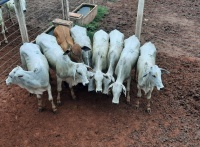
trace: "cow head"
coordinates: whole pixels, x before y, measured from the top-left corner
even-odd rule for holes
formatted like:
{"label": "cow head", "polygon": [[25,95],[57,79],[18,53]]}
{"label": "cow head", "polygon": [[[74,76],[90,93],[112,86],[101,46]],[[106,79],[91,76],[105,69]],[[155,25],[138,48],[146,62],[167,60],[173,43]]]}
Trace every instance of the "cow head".
{"label": "cow head", "polygon": [[92,59],[91,49],[85,46],[84,46],[80,49],[82,49],[82,57],[85,64],[91,66],[91,57]]}
{"label": "cow head", "polygon": [[160,68],[156,65],[153,66],[148,69],[150,70],[147,70],[144,74],[142,78],[143,83],[146,81],[147,84],[151,84],[148,86],[156,86],[157,88],[157,90],[159,90],[163,88],[164,88],[164,86],[162,82],[161,75],[162,74],[166,73],[169,74],[170,72],[164,69]]}
{"label": "cow head", "polygon": [[87,75],[89,82],[88,87],[88,91],[94,91],[95,88],[94,83],[94,77],[93,79],[95,72],[93,71],[88,71],[88,75]]}
{"label": "cow head", "polygon": [[112,88],[113,98],[112,103],[117,104],[119,104],[119,99],[122,92],[123,92],[126,97],[126,90],[125,86],[121,83],[120,82],[116,82],[112,84],[111,84],[108,89],[110,92],[111,87]]}
{"label": "cow head", "polygon": [[23,69],[19,66],[15,67],[9,74],[7,80],[6,78],[6,83],[7,85],[14,84],[15,84],[15,75],[18,70]]}
{"label": "cow head", "polygon": [[6,83],[7,85],[14,84],[19,84],[19,82],[24,76],[24,70],[19,66],[15,67],[9,74],[7,80],[6,78]]}
{"label": "cow head", "polygon": [[26,1],[25,0],[21,0],[21,4],[23,12],[26,12]]}
{"label": "cow head", "polygon": [[102,93],[102,84],[104,76],[105,75],[102,71],[98,70],[97,70],[91,78],[91,81],[94,81],[96,88],[96,92],[98,93]]}
{"label": "cow head", "polygon": [[[11,0],[7,2],[8,8],[14,10],[15,6],[14,0]],[[21,6],[23,11],[26,12],[26,1],[25,0],[21,0]]]}
{"label": "cow head", "polygon": [[81,79],[81,82],[84,86],[88,84],[89,82],[87,77],[88,75],[88,71],[92,70],[90,69],[92,68],[82,63],[78,63],[77,65],[76,63],[76,66],[74,70],[74,80],[76,80],[76,78],[79,79]]}
{"label": "cow head", "polygon": [[104,85],[103,92],[104,94],[108,94],[108,88],[111,83],[115,82],[115,80],[113,76],[111,75],[106,74],[104,75],[103,84]]}
{"label": "cow head", "polygon": [[89,48],[85,46],[81,48],[79,44],[75,44],[72,46],[71,46],[65,41],[63,41],[60,46],[64,49],[62,50],[66,50],[65,54],[68,54],[71,60],[78,63],[83,63],[82,52],[85,51],[91,50]]}

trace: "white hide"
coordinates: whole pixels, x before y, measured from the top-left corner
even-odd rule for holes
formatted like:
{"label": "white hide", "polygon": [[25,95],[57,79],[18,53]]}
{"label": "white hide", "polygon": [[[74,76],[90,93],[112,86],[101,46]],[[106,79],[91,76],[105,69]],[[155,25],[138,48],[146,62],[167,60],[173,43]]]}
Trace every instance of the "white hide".
{"label": "white hide", "polygon": [[20,55],[22,63],[22,66],[27,70],[23,70],[20,66],[15,67],[9,74],[8,78],[6,79],[6,83],[7,85],[14,84],[18,85],[22,88],[24,88],[28,91],[33,94],[36,94],[38,99],[40,99],[44,91],[48,91],[49,98],[47,98],[51,101],[52,105],[53,111],[56,111],[55,105],[54,105],[51,91],[51,87],[49,81],[49,66],[47,61],[44,55],[42,54],[38,45],[31,43],[24,43],[20,48]]}
{"label": "white hide", "polygon": [[92,52],[91,41],[89,37],[87,35],[87,29],[83,27],[81,27],[77,25],[76,25],[70,29],[71,35],[74,40],[75,44],[78,44],[82,47],[80,48],[85,47],[86,47],[90,49],[91,50],[86,51],[82,50],[82,55],[84,63],[89,66],[92,67],[91,63],[92,57]]}
{"label": "white hide", "polygon": [[[115,82],[109,86],[109,89],[112,88],[113,98],[112,103],[118,104],[119,103],[119,99],[122,92],[126,95],[126,90],[127,92],[127,101],[130,102],[130,94],[129,96],[131,77],[131,72],[133,67],[136,63],[139,55],[139,51],[140,43],[138,39],[135,35],[133,35],[124,41],[124,48],[122,52],[119,60],[116,67],[115,72],[115,73],[117,76],[116,82]],[[126,81],[127,81],[127,90],[123,84],[122,83]]]}
{"label": "white hide", "polygon": [[[146,43],[140,48],[140,54],[137,65],[138,82],[137,86],[138,90],[137,96],[140,97],[142,96],[141,90],[143,90],[147,95],[147,99],[150,100],[151,98],[151,94],[155,85],[157,88],[157,90],[160,90],[162,88],[164,88],[164,86],[162,82],[161,75],[162,72],[169,73],[167,70],[160,68],[156,65],[155,66],[156,54],[156,48],[154,44],[150,42]],[[149,112],[151,111],[150,106],[150,101],[148,101],[147,107],[147,111]],[[139,107],[139,99],[136,106]]]}
{"label": "white hide", "polygon": [[87,78],[87,71],[89,68],[90,67],[82,63],[76,63],[71,61],[68,55],[63,55],[64,52],[63,52],[62,48],[58,45],[55,37],[44,33],[41,33],[43,34],[37,36],[36,41],[36,43],[40,46],[42,51],[46,57],[49,63],[51,68],[55,71],[56,71],[57,77],[57,86],[58,96],[57,98],[60,104],[60,91],[62,90],[61,83],[62,81],[66,81],[69,85],[72,95],[73,98],[76,98],[75,97],[72,87],[78,84],[78,83],[82,83],[84,85],[88,84],[89,82]]}
{"label": "white hide", "polygon": [[88,91],[93,91],[94,89],[94,84],[96,87],[96,92],[102,92],[102,87],[103,77],[105,74],[101,71],[106,70],[107,66],[107,56],[109,45],[109,36],[105,31],[101,30],[100,30],[96,32],[93,37],[93,51],[92,62],[94,69],[95,72],[93,77],[94,78],[90,79],[90,82],[88,87]]}
{"label": "white hide", "polygon": [[119,31],[115,29],[116,30],[111,31],[109,35],[110,41],[110,45],[107,57],[108,65],[108,70],[104,77],[103,82],[103,92],[104,94],[108,94],[108,89],[109,85],[111,82],[115,82],[115,80],[113,76],[114,71],[117,63],[119,59],[123,48],[124,42],[124,34]]}

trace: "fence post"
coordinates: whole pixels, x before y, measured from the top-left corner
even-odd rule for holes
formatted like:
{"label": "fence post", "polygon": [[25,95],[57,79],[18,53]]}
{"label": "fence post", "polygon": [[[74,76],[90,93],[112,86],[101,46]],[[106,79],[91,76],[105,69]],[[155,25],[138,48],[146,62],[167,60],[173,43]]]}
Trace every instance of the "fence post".
{"label": "fence post", "polygon": [[68,0],[62,0],[62,5],[63,19],[66,20],[70,20],[69,13],[69,4]]}
{"label": "fence post", "polygon": [[29,42],[28,34],[27,32],[26,23],[23,11],[21,5],[21,1],[19,0],[14,0],[15,6],[15,10],[17,18],[19,25],[21,35],[22,39],[22,41],[23,43],[28,42]]}
{"label": "fence post", "polygon": [[143,13],[145,0],[138,0],[138,7],[137,14],[136,25],[135,32],[136,38],[137,36],[140,41],[141,29],[142,27]]}

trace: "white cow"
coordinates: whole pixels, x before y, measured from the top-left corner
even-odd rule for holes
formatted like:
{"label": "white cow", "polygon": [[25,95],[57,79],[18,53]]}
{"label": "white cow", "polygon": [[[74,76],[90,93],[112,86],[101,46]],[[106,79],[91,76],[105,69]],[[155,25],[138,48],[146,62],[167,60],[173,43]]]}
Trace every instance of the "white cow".
{"label": "white cow", "polygon": [[[122,92],[123,90],[123,92],[126,97],[126,90],[127,92],[127,102],[130,103],[130,96],[129,92],[130,90],[131,76],[131,72],[133,67],[136,63],[139,55],[139,51],[140,43],[138,39],[135,35],[134,35],[124,40],[124,48],[122,52],[119,60],[116,67],[115,72],[115,73],[117,76],[116,82],[115,82],[109,86],[109,91],[112,87],[113,98],[112,103],[118,104],[119,102],[119,98]],[[123,84],[122,83],[126,81],[127,81],[127,90]]]}
{"label": "white cow", "polygon": [[42,102],[41,95],[42,95],[44,91],[48,91],[48,98],[52,105],[53,112],[56,112],[56,107],[54,104],[52,95],[51,91],[51,87],[49,81],[49,66],[47,61],[44,55],[42,54],[38,45],[31,43],[24,43],[20,48],[20,53],[22,64],[25,70],[24,70],[19,66],[15,67],[9,74],[8,78],[6,79],[6,83],[7,85],[14,84],[18,85],[22,88],[24,88],[31,93],[36,95],[38,99],[38,110],[42,112]]}
{"label": "white cow", "polygon": [[92,57],[92,52],[91,41],[89,37],[87,35],[87,29],[83,27],[76,25],[75,26],[71,28],[70,33],[71,31],[71,35],[74,40],[75,43],[80,45],[82,49],[83,48],[84,48],[88,49],[86,51],[82,50],[82,55],[84,63],[89,66],[92,67],[91,63]]}
{"label": "white cow", "polygon": [[88,84],[89,82],[87,78],[87,71],[92,69],[90,67],[82,63],[78,63],[72,62],[66,52],[64,53],[62,49],[58,44],[55,37],[44,33],[41,34],[36,37],[36,44],[38,44],[41,48],[42,51],[46,57],[48,61],[51,68],[55,71],[56,71],[57,77],[57,92],[58,90],[57,103],[60,104],[61,104],[60,97],[60,93],[62,89],[61,84],[62,81],[66,81],[69,85],[69,86],[71,93],[73,99],[76,99],[76,97],[73,90],[73,86],[78,85],[76,84],[81,83],[84,85]]}
{"label": "white cow", "polygon": [[94,73],[93,77],[92,77],[88,87],[88,91],[93,91],[94,89],[94,83],[96,87],[96,92],[98,93],[102,92],[102,87],[103,77],[106,75],[101,71],[106,70],[107,66],[107,56],[109,45],[109,36],[105,31],[101,30],[99,30],[94,34],[93,41],[93,51],[92,62],[94,69],[95,73]]}
{"label": "white cow", "polygon": [[155,85],[157,88],[157,90],[164,88],[161,77],[161,73],[168,73],[170,72],[166,70],[158,67],[159,66],[155,65],[156,55],[156,49],[154,44],[150,42],[146,43],[140,48],[140,55],[137,64],[137,68],[138,82],[137,86],[138,90],[137,96],[138,98],[136,102],[136,108],[139,108],[139,99],[142,95],[141,90],[143,90],[147,96],[147,102],[148,100],[147,107],[147,112],[151,112],[150,104],[151,94]]}
{"label": "white cow", "polygon": [[[5,43],[8,43],[7,36],[6,38],[5,32],[7,32],[7,28],[6,28],[4,20],[2,10],[0,5],[0,19],[1,31],[2,35],[3,33]],[[0,44],[1,46],[1,42],[0,40]]]}
{"label": "white cow", "polygon": [[[9,1],[5,3],[5,8],[7,9],[10,20],[13,22],[12,20],[11,13],[11,12],[15,12],[15,5],[14,0],[9,0]],[[20,0],[22,10],[24,11],[22,12],[26,12],[26,1],[24,0]]]}
{"label": "white cow", "polygon": [[[4,37],[5,44],[6,43],[8,43],[7,36],[6,38],[5,32],[8,32],[6,27],[5,24],[3,17],[2,9],[0,5],[0,23],[2,30],[1,30]],[[11,11],[15,12],[15,7],[14,0],[11,0],[7,2],[6,1],[5,5],[4,5],[7,10],[9,18],[12,22],[13,22],[11,18]],[[21,6],[23,11],[25,12],[26,10],[26,2],[25,0],[21,0]],[[1,46],[1,41],[0,44]]]}
{"label": "white cow", "polygon": [[109,35],[110,41],[110,45],[107,57],[108,65],[108,70],[104,77],[103,82],[103,92],[104,94],[108,94],[108,89],[109,85],[111,82],[115,82],[115,80],[113,76],[114,71],[117,63],[119,59],[123,48],[124,40],[124,34],[123,34],[119,31],[115,29],[116,30],[111,31]]}

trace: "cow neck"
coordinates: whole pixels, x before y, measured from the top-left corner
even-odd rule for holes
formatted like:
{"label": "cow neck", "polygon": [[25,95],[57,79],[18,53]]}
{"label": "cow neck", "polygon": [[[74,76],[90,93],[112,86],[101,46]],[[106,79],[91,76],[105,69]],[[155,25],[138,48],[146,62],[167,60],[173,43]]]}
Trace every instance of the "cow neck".
{"label": "cow neck", "polygon": [[[36,74],[32,71],[28,71],[22,70],[23,72],[23,77],[21,78],[17,78],[17,81],[22,81],[20,82],[24,85],[26,85],[27,81],[26,83],[27,80],[32,80],[37,78],[38,77],[34,75]],[[26,81],[24,79],[27,79]]]}
{"label": "cow neck", "polygon": [[154,84],[152,82],[149,77],[149,74],[148,74],[146,79],[143,81],[142,86],[143,91],[144,89],[145,94],[147,94],[151,87],[154,87]]}
{"label": "cow neck", "polygon": [[[69,43],[67,40],[67,36],[62,26],[62,31],[65,39],[68,45],[71,46],[71,49],[70,49],[72,52],[72,47]],[[70,37],[71,37],[71,36],[70,35]]]}
{"label": "cow neck", "polygon": [[97,58],[97,62],[96,66],[97,64],[96,69],[101,70],[102,70],[102,66],[101,59],[100,55],[99,54]]}
{"label": "cow neck", "polygon": [[113,75],[114,71],[114,63],[112,62],[110,62],[109,67],[107,73],[108,74]]}
{"label": "cow neck", "polygon": [[121,70],[120,68],[118,75],[117,74],[117,78],[116,82],[118,82],[123,83],[123,82],[125,79],[123,72],[122,68]]}
{"label": "cow neck", "polygon": [[[141,81],[143,82],[139,84],[142,86],[143,86],[143,88],[147,90],[144,90],[145,92],[145,93],[149,91],[147,89],[149,88],[152,87],[153,83],[151,81],[149,77],[149,72],[151,67],[149,65],[148,68],[147,66],[145,70],[144,68],[144,71],[142,73],[142,78],[141,76],[139,81]],[[145,78],[143,77],[146,72],[147,74]]]}

